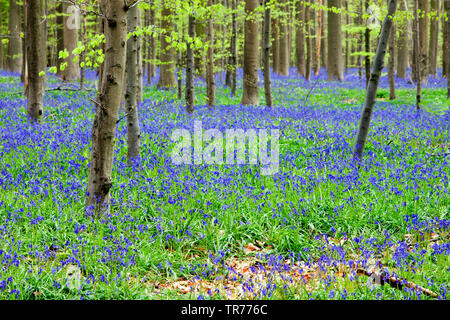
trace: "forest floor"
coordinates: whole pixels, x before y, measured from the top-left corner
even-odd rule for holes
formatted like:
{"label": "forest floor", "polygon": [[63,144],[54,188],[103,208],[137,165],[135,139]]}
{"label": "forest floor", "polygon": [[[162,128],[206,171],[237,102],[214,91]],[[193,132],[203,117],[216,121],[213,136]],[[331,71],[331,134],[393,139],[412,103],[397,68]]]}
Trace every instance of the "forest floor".
{"label": "forest floor", "polygon": [[[118,123],[114,166],[111,213],[97,220],[84,216],[84,201],[87,184],[91,133],[95,93],[55,90],[46,92],[43,123],[32,128],[27,124],[25,99],[17,75],[0,73],[0,299],[396,299],[450,299],[450,226],[449,209],[450,143],[449,139],[450,119],[449,102],[446,98],[446,79],[431,78],[423,90],[423,109],[416,112],[414,86],[397,78],[397,99],[389,102],[386,75],[382,78],[363,164],[358,171],[352,160],[351,153],[365,93],[363,81],[353,69],[342,83],[327,82],[323,72],[309,83],[296,76],[292,68],[290,77],[273,77],[274,109],[239,105],[241,89],[234,98],[217,76],[217,105],[212,111],[206,107],[205,83],[196,79],[196,108],[193,116],[187,116],[182,102],[178,101],[175,91],[159,91],[153,84],[145,87],[143,103],[139,107],[142,135],[142,159],[132,167],[127,167],[126,120]],[[171,160],[173,129],[184,128],[192,131],[194,120],[202,120],[203,129],[255,128],[276,128],[280,130],[280,169],[275,175],[261,176],[259,166],[245,165],[174,165]],[[48,88],[58,88],[55,78],[49,78]],[[242,78],[240,74],[237,88],[242,88]],[[94,86],[92,72],[88,86]],[[264,93],[261,88],[260,99],[264,104]]]}

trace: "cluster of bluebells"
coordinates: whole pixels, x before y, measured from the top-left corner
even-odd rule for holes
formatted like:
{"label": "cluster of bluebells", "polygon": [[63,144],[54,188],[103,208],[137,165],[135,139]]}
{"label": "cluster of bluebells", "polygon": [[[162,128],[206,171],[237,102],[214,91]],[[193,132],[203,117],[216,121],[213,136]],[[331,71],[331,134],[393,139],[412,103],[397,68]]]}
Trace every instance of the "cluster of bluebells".
{"label": "cluster of bluebells", "polygon": [[[322,272],[328,299],[348,299],[355,293],[332,289],[337,276],[326,273],[331,267],[343,266],[364,268],[386,252],[391,252],[396,269],[417,272],[430,256],[439,258],[450,254],[448,239],[431,245],[431,250],[392,237],[398,226],[413,234],[446,233],[449,227],[448,208],[450,156],[431,156],[426,151],[445,143],[450,125],[450,111],[439,115],[425,111],[417,113],[412,105],[396,105],[386,102],[377,103],[363,165],[359,170],[350,155],[361,108],[360,104],[345,106],[309,103],[298,97],[297,87],[337,94],[343,89],[361,89],[364,84],[355,70],[347,74],[343,83],[327,82],[324,70],[309,83],[292,72],[290,78],[273,76],[273,93],[283,102],[270,110],[264,106],[217,105],[212,112],[205,106],[197,106],[194,117],[187,117],[182,103],[175,100],[153,101],[147,97],[139,107],[143,157],[128,168],[126,157],[126,121],[118,123],[114,164],[111,212],[95,221],[86,219],[83,208],[90,161],[90,133],[95,107],[90,101],[94,94],[45,94],[45,122],[33,127],[29,126],[24,112],[25,98],[7,94],[20,90],[16,75],[2,72],[0,78],[11,79],[0,84],[0,110],[2,114],[0,155],[2,166],[0,173],[0,297],[30,297],[39,287],[41,279],[50,277],[49,288],[62,293],[76,278],[65,271],[72,265],[81,273],[81,283],[70,293],[83,298],[91,297],[94,283],[119,287],[135,278],[145,283],[143,271],[192,275],[202,279],[212,279],[227,269],[229,281],[240,281],[244,292],[261,297],[271,297],[279,290],[287,290],[298,280],[284,275],[292,266],[285,262],[286,255]],[[254,273],[263,273],[268,281],[263,284],[247,279],[224,263],[231,250],[211,252],[207,263],[181,262],[169,257],[157,258],[152,253],[156,247],[176,248],[186,243],[208,244],[208,235],[223,229],[230,213],[246,211],[242,204],[252,204],[251,215],[264,216],[279,229],[309,237],[318,246],[298,248],[294,244],[282,255],[269,254],[258,256],[262,263],[249,269]],[[195,119],[203,121],[204,129],[216,128],[222,131],[231,128],[280,128],[280,170],[265,183],[257,168],[250,166],[208,166],[204,165],[178,166],[172,163],[170,153],[170,136],[174,129],[185,128],[191,131]],[[374,230],[382,230],[377,237],[369,235],[347,236],[346,218],[353,216]],[[328,236],[347,238],[358,257],[349,254],[346,247],[328,242]],[[442,299],[448,298],[448,284],[428,276]],[[234,228],[252,228],[253,219],[232,220]],[[440,77],[429,79],[428,88],[442,88],[446,83]],[[396,82],[402,88],[414,88],[410,83],[398,78]],[[357,281],[354,270],[347,275],[350,281]],[[381,78],[380,88],[388,87],[387,79]],[[417,292],[405,292],[405,297],[416,297]],[[217,85],[222,86],[223,76],[218,74]],[[204,86],[204,81],[196,79],[196,86]],[[88,73],[88,79],[93,80],[96,74]],[[137,275],[129,274],[131,270],[139,270]]]}

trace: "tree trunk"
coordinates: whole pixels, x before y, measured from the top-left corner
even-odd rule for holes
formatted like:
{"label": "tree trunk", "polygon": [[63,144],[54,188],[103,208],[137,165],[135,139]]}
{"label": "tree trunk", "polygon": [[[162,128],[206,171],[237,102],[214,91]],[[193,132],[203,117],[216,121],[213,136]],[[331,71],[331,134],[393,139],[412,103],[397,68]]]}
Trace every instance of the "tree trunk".
{"label": "tree trunk", "polygon": [[[409,56],[409,31],[410,27],[409,24],[409,20],[405,19],[405,21],[401,21],[398,25],[399,32],[399,36],[397,44],[398,44],[397,69],[397,77],[404,79],[406,79],[407,75],[407,71]],[[400,7],[404,14],[406,14],[407,10],[405,6],[406,2],[402,0],[399,7]]]}
{"label": "tree trunk", "polygon": [[[84,0],[83,2],[83,13],[82,11],[83,18],[82,22],[83,38],[83,43],[84,47],[87,48],[87,19],[86,4]],[[80,69],[81,69],[80,78],[80,90],[84,90],[85,76],[85,68],[86,70],[85,62],[86,50],[88,49],[85,49],[85,50],[81,52],[80,59],[81,63],[83,64]]]}
{"label": "tree trunk", "polygon": [[28,0],[25,2],[27,13],[26,27],[27,51],[28,87],[27,94],[28,101],[27,108],[28,117],[32,123],[36,122],[43,116],[43,101],[45,86],[45,74],[41,76],[40,73],[46,71],[46,56],[45,52],[46,44],[46,40],[44,37],[44,25],[43,20],[44,14],[43,1]]}
{"label": "tree trunk", "polygon": [[[349,49],[350,51],[349,40],[349,34],[347,30],[345,32],[345,73],[348,73],[349,69],[349,60],[350,56]],[[346,26],[348,27],[350,24],[349,16],[350,18],[349,11],[349,1],[345,1],[345,7],[346,11],[345,15],[346,21]]]}
{"label": "tree trunk", "polygon": [[208,0],[208,6],[211,11],[208,19],[207,26],[207,41],[208,45],[207,54],[207,67],[206,74],[207,74],[206,78],[207,86],[207,103],[210,108],[214,107],[215,101],[215,90],[214,67],[214,40],[213,17],[213,11],[212,13],[213,0]]}
{"label": "tree trunk", "polygon": [[126,58],[127,28],[127,13],[124,5],[124,1],[112,0],[104,0],[106,4],[106,10],[105,14],[108,19],[105,23],[105,34],[106,42],[105,46],[104,73],[98,96],[97,108],[92,130],[92,150],[86,204],[86,213],[88,214],[92,211],[98,215],[109,209],[110,190],[112,186],[112,173],[116,127],[117,120],[122,98]]}
{"label": "tree trunk", "polygon": [[[287,19],[284,18],[279,20],[280,29],[279,52],[280,58],[279,56],[280,62],[280,74],[284,76],[289,76],[289,59],[288,36],[288,32],[287,23],[288,25]],[[286,12],[287,8],[286,0],[282,0],[280,5],[283,12]]]}
{"label": "tree trunk", "polygon": [[[143,78],[144,74],[143,55],[143,46],[142,35],[139,35],[137,39],[137,87],[136,100],[138,105],[142,103],[143,99]],[[137,26],[142,29],[142,17],[141,12],[139,9],[138,12]]]}
{"label": "tree trunk", "polygon": [[[442,27],[443,37],[442,50],[443,54],[442,65],[442,74],[443,78],[445,76],[449,77],[449,73],[447,72],[450,61],[448,53],[449,51],[449,47],[448,43],[450,28],[449,30],[447,21],[450,21],[450,19],[446,20],[441,18],[442,22]],[[447,2],[443,2],[443,11],[446,11],[446,8]],[[448,12],[447,11],[447,16],[449,16]]]}
{"label": "tree trunk", "polygon": [[[336,80],[343,81],[342,44],[341,15],[332,11],[328,11],[328,62],[327,64],[328,80]],[[328,7],[330,8],[334,7],[340,10],[341,6],[341,0],[328,0]]]}
{"label": "tree trunk", "polygon": [[78,63],[74,61],[75,55],[71,52],[77,47],[78,43],[78,31],[80,28],[79,9],[73,5],[68,3],[63,3],[64,21],[63,32],[64,30],[64,48],[68,51],[69,55],[64,61],[67,64],[64,70],[62,70],[62,81],[73,81],[78,80],[80,76],[80,72],[79,68]]}
{"label": "tree trunk", "polygon": [[167,37],[171,37],[171,33],[173,29],[172,15],[172,11],[166,0],[162,0],[162,4],[161,25],[162,30],[161,41],[161,58],[160,75],[157,87],[163,89],[171,88],[176,86],[175,71],[175,65],[173,49],[170,42],[167,39]]}
{"label": "tree trunk", "polygon": [[424,85],[427,81],[428,67],[428,53],[429,43],[428,45],[429,39],[429,19],[428,15],[429,11],[429,0],[422,0],[418,2],[419,8],[419,32],[420,54],[420,61],[419,61],[421,80]]}
{"label": "tree trunk", "polygon": [[388,77],[390,93],[390,100],[394,100],[396,98],[395,89],[395,73],[396,65],[395,61],[396,53],[396,28],[394,22],[391,28],[391,34],[389,40],[389,50],[388,71]]}
{"label": "tree trunk", "polygon": [[[323,22],[323,10],[319,8],[318,13],[318,21],[317,34],[315,46],[316,47],[315,56],[315,76],[318,76],[320,67],[320,62],[321,44],[322,40]],[[322,7],[322,0],[318,0],[318,5]]]}
{"label": "tree trunk", "polygon": [[272,101],[271,84],[270,61],[271,30],[271,15],[270,8],[269,4],[270,0],[265,0],[264,5],[264,26],[263,39],[263,61],[264,83],[264,88],[265,94],[266,106],[271,107],[273,103]]}
{"label": "tree trunk", "polygon": [[[447,59],[447,66],[446,64],[447,70],[447,94],[447,98],[450,98],[450,49],[449,51],[450,45],[450,37],[448,33],[450,32],[450,18],[448,18],[447,21],[447,27],[446,25],[447,35],[446,39],[447,53],[446,57]],[[450,17],[450,1],[446,1],[446,7],[447,17]]]}
{"label": "tree trunk", "polygon": [[236,0],[232,0],[232,11],[233,9],[232,18],[232,28],[231,49],[231,55],[232,77],[232,84],[231,93],[233,97],[234,97],[236,93],[237,83],[237,54],[238,56],[237,47],[237,13],[235,12],[237,8]]}
{"label": "tree trunk", "polygon": [[272,63],[273,71],[276,75],[280,73],[280,50],[279,21],[278,19],[273,19],[272,28],[273,37],[272,48]]}
{"label": "tree trunk", "polygon": [[[126,58],[126,94],[125,94],[127,118],[127,155],[128,165],[131,166],[135,160],[140,158],[141,151],[140,140],[140,131],[138,109],[138,89],[139,85],[138,68],[138,44],[139,40],[137,35],[132,35],[127,39]],[[127,11],[128,25],[128,34],[135,32],[139,24],[139,8],[134,6]]]}
{"label": "tree trunk", "polygon": [[425,70],[421,68],[422,63],[420,62],[421,52],[420,29],[421,27],[419,19],[419,7],[418,0],[415,0],[414,5],[414,34],[414,78],[416,82],[417,86],[416,97],[416,109],[420,111],[421,98],[421,94],[422,74]]}
{"label": "tree trunk", "polygon": [[307,50],[306,63],[306,70],[305,77],[307,81],[310,81],[311,76],[312,62],[312,42],[311,25],[313,21],[311,18],[311,14],[310,13],[311,9],[310,6],[306,6],[304,10],[305,18],[304,18],[306,29],[306,46]]}
{"label": "tree trunk", "polygon": [[[370,51],[370,30],[366,25],[365,32],[365,51],[366,55],[365,56],[365,69],[366,83],[366,87],[368,86],[370,77],[370,58],[368,54]],[[365,7],[367,13],[369,6],[369,0],[366,0],[365,3]]]}
{"label": "tree trunk", "polygon": [[296,10],[297,18],[297,23],[298,23],[296,31],[296,51],[297,73],[300,76],[305,76],[306,71],[305,50],[305,40],[304,27],[305,15],[304,11],[305,9],[304,5],[302,1],[298,1]]}
{"label": "tree trunk", "polygon": [[256,105],[259,103],[258,94],[258,24],[256,20],[256,12],[259,0],[247,0],[245,4],[245,11],[246,15],[245,26],[244,59],[243,68],[243,91],[241,103],[245,105]]}
{"label": "tree trunk", "polygon": [[439,9],[440,5],[439,0],[431,0],[431,9],[432,19],[430,23],[430,33],[429,56],[429,64],[428,73],[434,77],[438,76],[437,75],[437,63],[438,49],[439,21],[436,19],[439,15]]}
{"label": "tree trunk", "polygon": [[[4,54],[3,53],[4,49],[3,42],[3,37],[0,30],[0,70],[4,69],[3,68],[3,58]],[[3,4],[0,0],[0,27],[3,23]]]}
{"label": "tree trunk", "polygon": [[389,40],[390,30],[393,23],[392,18],[395,13],[397,0],[389,0],[388,7],[388,13],[383,23],[374,61],[369,83],[367,87],[365,101],[361,116],[354,150],[354,154],[358,161],[362,160],[363,153],[367,138],[371,120],[371,118],[376,99],[376,94],[381,74],[383,68],[387,44]]}
{"label": "tree trunk", "polygon": [[21,28],[20,27],[20,8],[16,0],[9,0],[9,21],[8,25],[9,33],[9,40],[7,50],[7,70],[14,72],[22,72],[22,65],[23,61],[22,56],[22,41],[20,37]]}
{"label": "tree trunk", "polygon": [[194,58],[193,43],[195,36],[195,19],[193,15],[189,15],[188,30],[188,36],[186,56],[186,91],[185,95],[186,103],[186,109],[188,113],[192,113],[194,110]]}
{"label": "tree trunk", "polygon": [[[204,49],[205,48],[201,47],[200,48],[196,48],[194,51],[195,67],[195,73],[196,77],[205,78],[205,64]],[[201,40],[202,43],[204,43],[205,33],[205,26],[204,22],[200,21],[197,18],[195,28],[196,37]]]}

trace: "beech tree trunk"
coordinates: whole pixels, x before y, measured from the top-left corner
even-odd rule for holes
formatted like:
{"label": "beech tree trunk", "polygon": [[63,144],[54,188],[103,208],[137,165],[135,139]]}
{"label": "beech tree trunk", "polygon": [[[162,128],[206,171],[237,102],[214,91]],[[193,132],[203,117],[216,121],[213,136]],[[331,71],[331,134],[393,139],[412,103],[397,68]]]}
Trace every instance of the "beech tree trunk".
{"label": "beech tree trunk", "polygon": [[[447,73],[447,87],[448,91],[447,92],[447,98],[450,98],[450,49],[449,51],[450,45],[450,37],[448,33],[450,32],[450,18],[448,19],[446,24],[447,24],[446,28],[447,32],[446,42],[447,50],[446,55],[447,63],[446,67]],[[447,17],[450,17],[450,1],[446,1],[446,7]]]}
{"label": "beech tree trunk", "polygon": [[233,9],[232,18],[232,28],[231,49],[231,54],[232,76],[232,84],[231,93],[233,97],[234,97],[236,93],[237,83],[237,54],[238,56],[237,49],[237,13],[235,12],[237,8],[236,0],[232,0],[232,11]]}
{"label": "beech tree trunk", "polygon": [[419,6],[419,33],[420,55],[419,62],[420,74],[420,78],[423,84],[427,83],[428,66],[429,62],[428,63],[429,56],[428,58],[429,38],[429,19],[428,15],[429,11],[429,0],[420,0],[418,4]]}
{"label": "beech tree trunk", "polygon": [[264,83],[264,88],[265,94],[266,106],[271,107],[273,103],[272,101],[271,84],[270,61],[270,50],[271,38],[270,40],[271,34],[271,12],[269,4],[270,0],[265,0],[264,5],[264,17],[263,48],[263,61]]}
{"label": "beech tree trunk", "polygon": [[[449,55],[449,47],[448,42],[450,29],[448,28],[448,24],[446,20],[441,18],[442,22],[442,27],[443,37],[442,50],[443,54],[442,65],[442,74],[443,78],[445,76],[449,77],[448,68],[450,62]],[[444,1],[446,2],[443,2],[443,11],[446,11],[446,6],[448,3],[448,1]],[[450,16],[448,12],[447,10],[447,16]],[[447,20],[450,21],[450,19]]]}
{"label": "beech tree trunk", "polygon": [[121,103],[125,71],[127,34],[127,15],[126,8],[123,1],[115,0],[105,0],[106,6],[106,10],[105,14],[108,19],[105,23],[105,36],[106,42],[105,47],[104,72],[96,104],[97,108],[92,130],[92,150],[86,202],[86,214],[92,212],[97,215],[109,209],[110,190],[112,186],[112,169],[113,165],[116,124]]}
{"label": "beech tree trunk", "polygon": [[432,18],[430,22],[430,31],[429,56],[429,63],[428,74],[429,74],[435,77],[437,76],[437,66],[438,46],[439,22],[437,18],[439,14],[439,9],[440,5],[439,0],[431,0],[431,8]]}
{"label": "beech tree trunk", "polygon": [[422,56],[421,52],[422,48],[420,38],[420,29],[421,27],[419,17],[419,5],[418,0],[415,0],[414,5],[414,64],[414,78],[416,82],[417,87],[416,96],[416,109],[420,111],[421,97],[422,72],[426,71],[422,68],[421,58]]}
{"label": "beech tree trunk", "polygon": [[298,1],[296,10],[297,12],[297,23],[298,23],[296,31],[296,50],[297,74],[300,76],[305,76],[306,71],[305,50],[305,41],[304,26],[305,16],[304,9],[304,5],[302,1]]}
{"label": "beech tree trunk", "polygon": [[14,72],[21,72],[23,59],[22,58],[22,41],[20,37],[21,28],[20,27],[21,24],[20,19],[20,8],[16,0],[9,0],[9,20],[8,24],[9,34],[9,40],[7,50],[7,70]]}
{"label": "beech tree trunk", "polygon": [[[397,44],[398,51],[397,62],[397,77],[399,78],[406,79],[407,75],[407,70],[409,58],[409,36],[410,23],[409,19],[404,21],[400,21],[398,25],[399,34]],[[405,6],[405,1],[400,1],[400,6],[399,6],[404,13],[408,12]]]}
{"label": "beech tree trunk", "polygon": [[259,0],[247,0],[245,4],[245,11],[246,15],[245,26],[244,59],[243,68],[243,91],[241,103],[245,105],[255,105],[259,104],[258,91],[258,23],[256,20],[256,10],[258,6]]}
{"label": "beech tree trunk", "polygon": [[[328,76],[328,80],[336,80],[343,81],[343,67],[342,44],[341,15],[332,11],[328,11],[328,61],[327,66]],[[341,8],[341,0],[328,0],[328,7],[330,8],[334,7],[338,9]]]}
{"label": "beech tree trunk", "polygon": [[280,50],[279,21],[278,19],[273,19],[272,31],[273,35],[272,50],[272,63],[273,71],[276,75],[280,73]]}
{"label": "beech tree trunk", "polygon": [[37,122],[43,116],[43,102],[45,86],[45,74],[40,77],[40,73],[46,71],[46,40],[44,36],[44,25],[43,21],[44,17],[44,9],[42,1],[28,0],[24,2],[27,13],[26,19],[27,59],[28,81],[27,96],[28,100],[27,109],[28,116],[31,123]]}
{"label": "beech tree trunk", "polygon": [[188,28],[187,54],[186,59],[186,91],[185,95],[186,103],[186,109],[188,113],[192,113],[194,110],[194,61],[193,40],[195,37],[195,18],[193,15],[189,15]]}
{"label": "beech tree trunk", "polygon": [[64,81],[74,81],[80,79],[80,71],[78,63],[74,61],[75,55],[71,52],[77,47],[78,43],[78,32],[80,28],[79,24],[80,20],[79,16],[80,12],[74,5],[64,2],[63,4],[64,20],[64,24],[63,28],[64,34],[64,48],[68,51],[69,55],[64,61],[67,64],[64,70],[61,71],[62,79]]}
{"label": "beech tree trunk", "polygon": [[[322,10],[322,25],[321,30],[322,28],[321,35],[322,33],[321,40],[321,64],[326,70],[327,66],[327,34],[326,36],[327,28],[327,14],[328,14],[326,10]],[[327,5],[326,0],[323,0],[323,5]]]}
{"label": "beech tree trunk", "polygon": [[[214,67],[214,37],[213,18],[213,14],[211,11],[207,24],[207,40],[208,44],[207,55],[207,68],[206,72],[207,94],[207,103],[210,108],[214,107],[215,101],[215,90]],[[208,0],[208,6],[212,11],[212,5],[214,4],[213,0]]]}
{"label": "beech tree trunk", "polygon": [[[137,104],[141,104],[143,100],[143,78],[144,74],[143,55],[143,45],[142,36],[138,36],[137,41],[137,91],[136,96]],[[137,26],[140,28],[142,27],[142,17],[141,12],[142,11],[138,10]]]}
{"label": "beech tree trunk", "polygon": [[[280,58],[279,56],[280,62],[280,74],[284,76],[289,76],[289,53],[288,34],[288,30],[287,23],[288,25],[287,17],[279,20],[280,29],[279,52]],[[286,0],[282,0],[280,5],[282,12],[286,12],[287,9]]]}
{"label": "beech tree trunk", "polygon": [[306,63],[306,70],[305,77],[307,81],[310,81],[311,76],[312,62],[312,42],[311,25],[313,21],[311,18],[310,12],[311,10],[309,6],[306,6],[304,10],[305,10],[305,16],[306,36],[306,46],[307,50]]}
{"label": "beech tree trunk", "polygon": [[[126,58],[126,91],[125,95],[127,118],[127,155],[128,165],[131,166],[135,160],[140,158],[141,151],[140,138],[140,131],[138,109],[138,92],[139,88],[138,65],[138,44],[139,40],[137,35],[132,35],[127,39]],[[134,6],[127,11],[128,25],[128,33],[130,34],[136,31],[138,26],[139,10],[138,6]]]}
{"label": "beech tree trunk", "polygon": [[159,80],[157,86],[158,88],[165,89],[171,88],[176,86],[175,69],[174,50],[170,47],[171,43],[166,38],[171,36],[171,32],[173,29],[172,15],[172,11],[169,4],[167,4],[167,0],[162,0],[161,26],[162,30],[161,39],[161,47],[160,58],[161,62]]}
{"label": "beech tree trunk", "polygon": [[376,99],[376,94],[385,58],[386,49],[389,39],[393,22],[392,19],[395,13],[397,0],[389,0],[388,7],[388,13],[385,19],[384,19],[374,61],[369,83],[366,90],[366,95],[364,105],[361,116],[354,150],[354,154],[358,161],[362,160],[364,148],[367,140],[373,109]]}
{"label": "beech tree trunk", "polygon": [[390,100],[394,100],[396,98],[395,89],[395,72],[396,64],[395,60],[396,54],[396,28],[394,23],[391,28],[391,34],[389,40],[389,50],[388,71],[388,77],[390,93]]}
{"label": "beech tree trunk", "polygon": [[[365,32],[365,53],[366,51],[365,60],[365,69],[366,83],[366,87],[368,86],[370,78],[370,58],[368,54],[370,51],[370,30],[366,25]],[[365,5],[366,13],[369,7],[369,0],[366,0],[365,3]]]}
{"label": "beech tree trunk", "polygon": [[[321,44],[322,40],[323,22],[323,10],[319,8],[318,13],[318,20],[317,33],[315,47],[316,48],[315,55],[315,76],[319,75],[320,63]],[[322,0],[318,0],[318,6],[322,6]]]}

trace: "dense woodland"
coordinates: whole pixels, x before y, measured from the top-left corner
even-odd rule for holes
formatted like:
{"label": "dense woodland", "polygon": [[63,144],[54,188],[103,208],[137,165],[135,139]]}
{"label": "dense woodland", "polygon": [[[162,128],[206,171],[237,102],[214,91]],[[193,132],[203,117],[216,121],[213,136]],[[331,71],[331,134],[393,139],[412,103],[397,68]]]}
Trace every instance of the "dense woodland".
{"label": "dense woodland", "polygon": [[[169,298],[178,297],[172,293],[208,296],[186,284],[198,272],[176,271],[172,266],[187,268],[185,241],[196,250],[188,254],[223,265],[230,248],[243,245],[247,252],[279,254],[280,261],[266,260],[267,269],[277,273],[294,261],[320,264],[319,251],[335,250],[341,239],[362,239],[366,233],[381,235],[379,224],[394,233],[398,241],[416,241],[419,247],[438,237],[446,247],[421,272],[437,271],[432,284],[408,273],[379,274],[390,289],[369,289],[352,295],[356,298],[421,297],[448,299],[448,242],[448,148],[450,81],[450,1],[428,0],[188,0],[0,0],[0,75],[2,158],[5,194],[0,212],[5,229],[14,228],[11,216],[18,202],[31,204],[44,200],[47,214],[30,215],[52,220],[39,237],[27,240],[32,247],[37,238],[63,248],[65,241],[81,241],[82,228],[94,244],[101,233],[127,252],[129,244],[141,259],[139,265],[129,253],[114,260],[114,268],[105,256],[89,263],[66,259],[54,274],[66,273],[66,287],[52,277],[45,294],[37,283],[30,290],[26,280],[0,283],[0,297],[38,298],[117,297],[106,280],[96,294],[91,277],[115,279],[131,267],[139,280],[150,271],[160,277],[151,294],[125,289],[121,294],[126,298],[157,297],[165,289]],[[282,130],[280,172],[267,178],[250,169],[200,168],[183,169],[169,163],[170,131],[178,127],[186,129],[199,119],[210,128],[242,127],[247,128],[275,127]],[[267,287],[254,292],[230,284],[233,298],[264,297],[286,298],[299,297],[329,298],[348,297],[343,285],[290,293]],[[148,230],[159,249],[158,258],[142,243],[131,245],[135,230]],[[62,230],[59,224],[68,224],[78,232],[73,236],[50,237],[53,229]],[[354,273],[367,279],[375,275],[372,262],[354,268]],[[218,288],[212,277],[218,272],[208,267],[202,271],[211,291]],[[53,154],[55,159],[65,156],[72,169],[62,172],[63,164],[49,164]],[[66,215],[56,223],[52,215],[67,209],[78,217],[74,220]],[[39,248],[54,255],[62,252],[71,257],[75,249],[49,249]],[[234,260],[234,267],[257,263],[249,258]],[[323,235],[338,242],[318,249]],[[192,227],[201,234],[205,225],[207,238],[192,239]],[[433,221],[427,230],[409,214],[419,215],[422,222]],[[400,273],[401,264],[395,255],[380,259],[394,259],[398,264],[388,265]],[[378,250],[399,250],[396,241]],[[0,274],[12,275],[16,272],[8,264]],[[117,230],[112,221],[131,224]],[[413,208],[398,213],[406,203],[415,203]],[[241,212],[263,212],[257,219]],[[384,216],[390,209],[397,212],[395,219]],[[5,261],[6,244],[0,247],[0,257]],[[407,201],[397,194],[406,187]],[[375,216],[363,213],[374,205]],[[301,250],[307,246],[314,248],[310,254]],[[103,270],[91,270],[100,261]],[[250,221],[258,226],[243,230]],[[402,169],[409,173],[393,179]],[[35,256],[32,265],[42,267]],[[39,192],[25,191],[35,185]],[[75,141],[64,140],[76,133]],[[418,170],[425,176],[416,181]],[[78,186],[66,192],[69,184]],[[222,291],[218,297],[228,298]],[[171,261],[170,267],[160,264]]]}

